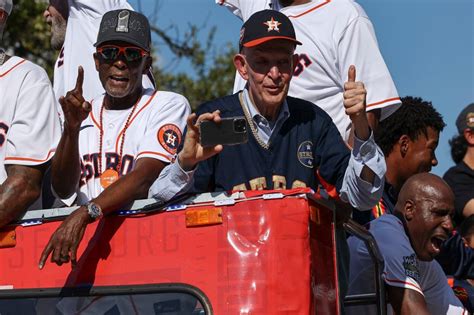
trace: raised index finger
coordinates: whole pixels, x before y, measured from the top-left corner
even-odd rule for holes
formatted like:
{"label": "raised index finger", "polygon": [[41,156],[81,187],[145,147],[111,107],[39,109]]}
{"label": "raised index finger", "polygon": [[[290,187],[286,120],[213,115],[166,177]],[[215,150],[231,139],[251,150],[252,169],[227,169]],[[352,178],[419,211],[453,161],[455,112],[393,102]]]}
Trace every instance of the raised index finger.
{"label": "raised index finger", "polygon": [[349,67],[348,74],[348,82],[355,82],[356,76],[356,69],[354,65],[352,65]]}
{"label": "raised index finger", "polygon": [[84,71],[81,65],[80,67],[79,65],[78,70],[78,74],[76,82],[75,90],[81,93],[82,95],[82,89],[84,77]]}

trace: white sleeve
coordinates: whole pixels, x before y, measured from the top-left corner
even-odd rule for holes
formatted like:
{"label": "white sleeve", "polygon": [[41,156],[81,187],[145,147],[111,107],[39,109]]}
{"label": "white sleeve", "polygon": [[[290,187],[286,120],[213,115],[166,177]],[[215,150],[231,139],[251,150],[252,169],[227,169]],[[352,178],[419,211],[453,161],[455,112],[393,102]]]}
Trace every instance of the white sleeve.
{"label": "white sleeve", "polygon": [[44,163],[51,159],[61,136],[61,130],[53,92],[50,82],[44,70],[36,66],[33,70],[29,71],[22,83],[18,97],[12,123],[8,131],[7,144],[5,158],[5,164],[35,165],[39,165]]}
{"label": "white sleeve", "polygon": [[101,19],[104,14],[109,11],[119,9],[132,9],[131,5],[125,0],[99,0],[101,1],[93,0],[69,0],[69,9],[70,7],[69,17],[72,18],[82,17],[86,16],[93,19]]}
{"label": "white sleeve", "polygon": [[355,65],[356,69],[356,80],[363,82],[367,91],[367,110],[382,109],[381,120],[383,120],[396,110],[401,102],[397,90],[379,49],[374,30],[371,22],[367,16],[358,16],[350,22],[341,36],[339,41],[338,48],[339,70],[342,75],[343,82],[347,81],[348,70],[350,65]]}
{"label": "white sleeve", "polygon": [[166,202],[179,195],[188,191],[192,186],[194,182],[194,174],[196,169],[188,172],[184,171],[180,166],[177,160],[175,162],[168,165],[162,170],[159,176],[155,181],[149,188],[148,198],[154,198],[161,201]]}
{"label": "white sleeve", "polygon": [[221,5],[225,7],[235,15],[244,21],[245,21],[254,13],[266,9],[270,9],[271,7],[272,0],[215,0],[216,4]]}
{"label": "white sleeve", "polygon": [[183,132],[186,125],[186,120],[191,111],[190,106],[186,98],[178,94],[169,92],[157,92],[154,96],[158,102],[152,105],[157,112],[150,116],[148,123],[147,130],[139,146],[137,158],[149,157],[161,160],[166,163],[170,163],[175,157],[179,146],[183,138]]}
{"label": "white sleeve", "polygon": [[[354,144],[344,178],[340,192],[340,196],[342,200],[348,202],[354,207],[360,210],[372,209],[372,207],[378,203],[383,194],[384,180],[386,169],[385,159],[383,153],[374,141],[373,132],[367,141],[362,141],[354,136]],[[374,172],[375,175],[373,183],[366,182],[360,177],[364,167],[367,167]]]}

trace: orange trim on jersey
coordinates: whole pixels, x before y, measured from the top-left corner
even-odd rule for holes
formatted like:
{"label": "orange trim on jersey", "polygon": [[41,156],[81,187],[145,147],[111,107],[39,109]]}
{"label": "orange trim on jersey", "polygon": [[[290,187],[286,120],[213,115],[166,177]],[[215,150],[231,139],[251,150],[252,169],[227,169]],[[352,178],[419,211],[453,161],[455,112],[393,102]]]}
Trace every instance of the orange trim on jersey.
{"label": "orange trim on jersey", "polygon": [[53,153],[57,150],[55,149],[51,149],[48,153],[46,159],[37,159],[22,157],[7,157],[3,160],[8,161],[16,161],[14,160],[21,161],[26,161],[37,162],[42,163],[48,161],[51,157],[52,153]]}
{"label": "orange trim on jersey", "polygon": [[396,283],[400,283],[405,285],[410,286],[412,287],[418,291],[424,296],[423,292],[419,286],[412,283],[396,279],[389,279],[385,278],[385,281]]}
{"label": "orange trim on jersey", "polygon": [[384,103],[395,101],[397,101],[397,100],[401,102],[400,98],[398,97],[394,98],[392,98],[384,100],[379,102],[373,103],[366,105],[367,108],[370,107],[383,104]]}
{"label": "orange trim on jersey", "polygon": [[172,159],[168,156],[164,154],[158,152],[148,151],[142,151],[144,152],[140,152],[135,159],[137,160],[141,155],[150,154],[160,156],[166,158],[167,160],[172,161]]}
{"label": "orange trim on jersey", "polygon": [[8,70],[5,72],[1,74],[0,73],[0,78],[5,76],[9,73],[14,69],[23,63],[27,61],[24,59],[23,59],[13,66]]}
{"label": "orange trim on jersey", "polygon": [[[159,91],[155,90],[153,94],[151,95],[149,99],[141,109],[131,118],[128,126],[130,127],[134,120],[140,113],[141,111],[149,105],[157,93]],[[118,144],[119,140],[125,130],[122,129],[118,136],[116,140],[116,144],[115,151],[118,152]]]}
{"label": "orange trim on jersey", "polygon": [[325,181],[321,175],[320,174],[318,169],[316,173],[316,174],[320,183],[324,187],[328,194],[328,195],[334,199],[339,199],[339,195],[336,189],[336,186],[329,183]]}
{"label": "orange trim on jersey", "polygon": [[289,15],[288,18],[298,18],[311,12],[316,10],[325,5],[331,2],[331,0],[326,0],[325,2],[318,5],[304,12],[297,15]]}

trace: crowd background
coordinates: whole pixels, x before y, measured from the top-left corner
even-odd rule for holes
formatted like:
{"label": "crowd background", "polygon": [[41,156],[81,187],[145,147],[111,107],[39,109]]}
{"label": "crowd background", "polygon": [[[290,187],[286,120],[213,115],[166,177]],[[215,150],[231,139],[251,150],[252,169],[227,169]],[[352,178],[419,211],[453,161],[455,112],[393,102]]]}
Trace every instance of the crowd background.
{"label": "crowd background", "polygon": [[[474,2],[470,0],[453,0],[449,2],[437,0],[359,0],[374,24],[380,48],[400,95],[421,95],[432,102],[435,107],[443,116],[448,125],[442,134],[437,152],[439,164],[432,172],[441,176],[452,164],[448,141],[456,132],[454,122],[459,111],[474,99]],[[160,89],[172,90],[186,96],[194,108],[203,101],[231,93],[234,76],[234,69],[230,58],[238,47],[234,39],[240,28],[242,22],[226,10],[216,5],[213,0],[130,0],[133,7],[147,15],[154,26],[153,31],[154,52],[157,56],[154,71]],[[14,0],[15,7],[5,35],[6,46],[14,51],[16,55],[28,58],[46,68],[50,75],[57,53],[49,48],[49,27],[44,21],[42,16],[46,3],[41,0]]]}

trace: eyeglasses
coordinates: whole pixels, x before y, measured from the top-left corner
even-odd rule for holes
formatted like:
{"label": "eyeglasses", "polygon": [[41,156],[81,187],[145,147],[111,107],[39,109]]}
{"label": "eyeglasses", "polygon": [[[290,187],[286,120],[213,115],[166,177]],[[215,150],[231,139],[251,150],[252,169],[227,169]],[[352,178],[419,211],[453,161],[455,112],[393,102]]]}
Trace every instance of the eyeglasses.
{"label": "eyeglasses", "polygon": [[124,55],[126,60],[130,62],[131,61],[136,61],[148,55],[149,53],[142,49],[134,46],[125,46],[106,45],[97,48],[97,51],[104,60],[109,61],[116,60],[120,54]]}

